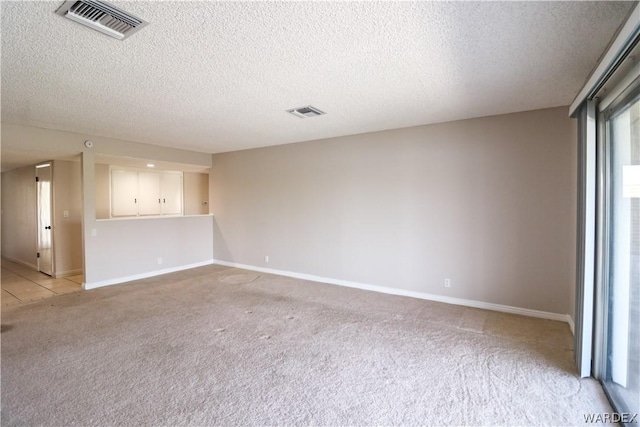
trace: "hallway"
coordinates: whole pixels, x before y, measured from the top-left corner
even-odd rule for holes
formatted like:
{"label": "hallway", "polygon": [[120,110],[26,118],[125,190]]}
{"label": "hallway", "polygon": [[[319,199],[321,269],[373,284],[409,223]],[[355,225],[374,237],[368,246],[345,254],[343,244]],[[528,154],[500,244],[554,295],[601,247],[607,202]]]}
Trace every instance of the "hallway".
{"label": "hallway", "polygon": [[24,303],[63,294],[66,294],[82,290],[83,275],[79,275],[62,278],[53,278],[22,265],[2,258],[1,278],[0,278],[2,291],[0,299],[2,306],[6,306]]}

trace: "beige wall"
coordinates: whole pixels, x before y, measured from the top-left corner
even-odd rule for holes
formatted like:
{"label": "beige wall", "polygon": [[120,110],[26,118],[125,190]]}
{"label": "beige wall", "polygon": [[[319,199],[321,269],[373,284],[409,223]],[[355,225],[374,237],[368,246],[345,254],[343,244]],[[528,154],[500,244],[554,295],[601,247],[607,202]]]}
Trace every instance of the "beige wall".
{"label": "beige wall", "polygon": [[96,219],[106,219],[110,218],[110,174],[109,165],[95,163],[96,197]]}
{"label": "beige wall", "polygon": [[[208,203],[209,199],[209,175],[204,173],[195,173],[185,172],[183,176],[184,194],[184,215],[190,215],[209,214],[209,209]],[[208,204],[203,204],[204,201]]]}
{"label": "beige wall", "polygon": [[37,268],[36,254],[37,250],[36,221],[36,201],[35,170],[34,166],[29,166],[2,173],[1,193],[2,201],[2,213],[1,217],[2,233],[1,240],[2,256],[27,265],[35,269]]}
{"label": "beige wall", "polygon": [[[82,256],[82,226],[81,171],[80,162],[56,160],[53,164],[53,191],[54,247],[55,252],[54,259],[55,264],[54,269],[56,277],[81,273],[83,260]],[[64,211],[68,211],[68,217],[64,216]]]}
{"label": "beige wall", "polygon": [[[211,177],[211,209],[214,216],[214,257],[218,260],[406,290],[564,314],[573,312],[572,292],[575,273],[576,140],[575,127],[564,107],[250,150],[214,155]],[[443,288],[444,278],[451,278],[452,288]]]}
{"label": "beige wall", "polygon": [[87,255],[88,273],[86,279],[86,286],[90,288],[123,281],[146,276],[156,271],[180,268],[208,263],[212,261],[212,234],[213,220],[211,216],[182,216],[176,217],[133,218],[98,221],[93,222],[90,227],[95,230],[95,235],[90,233],[87,244],[89,248]]}

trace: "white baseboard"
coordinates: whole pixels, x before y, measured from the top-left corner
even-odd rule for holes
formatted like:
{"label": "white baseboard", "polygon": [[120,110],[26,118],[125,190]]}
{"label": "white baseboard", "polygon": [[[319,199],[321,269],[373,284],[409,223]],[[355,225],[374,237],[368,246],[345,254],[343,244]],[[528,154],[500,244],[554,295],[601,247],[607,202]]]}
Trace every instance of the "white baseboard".
{"label": "white baseboard", "polygon": [[560,321],[568,323],[573,332],[573,322],[571,318],[568,314],[561,314],[529,309],[485,302],[438,295],[394,288],[385,287],[329,278],[306,274],[260,267],[249,265],[235,263],[213,259],[214,264],[289,277],[318,282],[337,285],[395,295],[415,298],[489,310],[545,319]]}
{"label": "white baseboard", "polygon": [[56,272],[54,276],[55,278],[59,278],[77,275],[79,275],[83,273],[83,269],[75,269],[73,270],[68,270],[60,272]]}
{"label": "white baseboard", "polygon": [[185,265],[157,270],[152,271],[135,275],[121,277],[100,281],[83,283],[83,289],[88,290],[111,285],[137,280],[185,270],[204,266],[213,264],[214,260],[208,260],[206,261]]}
{"label": "white baseboard", "polygon": [[572,335],[576,336],[575,335],[575,326],[573,318],[569,315],[567,313],[567,322],[569,325]]}
{"label": "white baseboard", "polygon": [[38,271],[38,268],[36,264],[33,264],[20,260],[4,254],[2,254],[2,257],[10,261],[27,267],[36,271]]}

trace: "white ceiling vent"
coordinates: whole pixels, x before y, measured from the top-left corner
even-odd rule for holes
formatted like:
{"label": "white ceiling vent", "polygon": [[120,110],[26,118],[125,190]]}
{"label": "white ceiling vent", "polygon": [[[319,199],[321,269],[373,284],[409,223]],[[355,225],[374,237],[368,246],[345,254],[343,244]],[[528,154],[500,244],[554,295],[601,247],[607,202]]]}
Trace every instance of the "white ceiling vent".
{"label": "white ceiling vent", "polygon": [[305,118],[314,117],[326,114],[326,113],[314,107],[310,106],[304,106],[306,107],[301,107],[293,109],[287,110],[287,112],[300,118]]}
{"label": "white ceiling vent", "polygon": [[87,0],[71,0],[65,2],[55,13],[93,29],[115,38],[122,40],[130,36],[148,24],[147,22],[109,4],[103,1]]}

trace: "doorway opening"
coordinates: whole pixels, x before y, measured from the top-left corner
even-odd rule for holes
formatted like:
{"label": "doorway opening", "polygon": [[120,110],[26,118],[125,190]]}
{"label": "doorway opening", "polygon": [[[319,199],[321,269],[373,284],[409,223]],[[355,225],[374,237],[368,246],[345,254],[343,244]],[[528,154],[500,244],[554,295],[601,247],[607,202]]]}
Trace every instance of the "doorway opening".
{"label": "doorway opening", "polygon": [[38,271],[53,277],[53,256],[52,209],[52,167],[51,163],[41,164],[36,166],[36,199],[37,221],[37,267]]}

